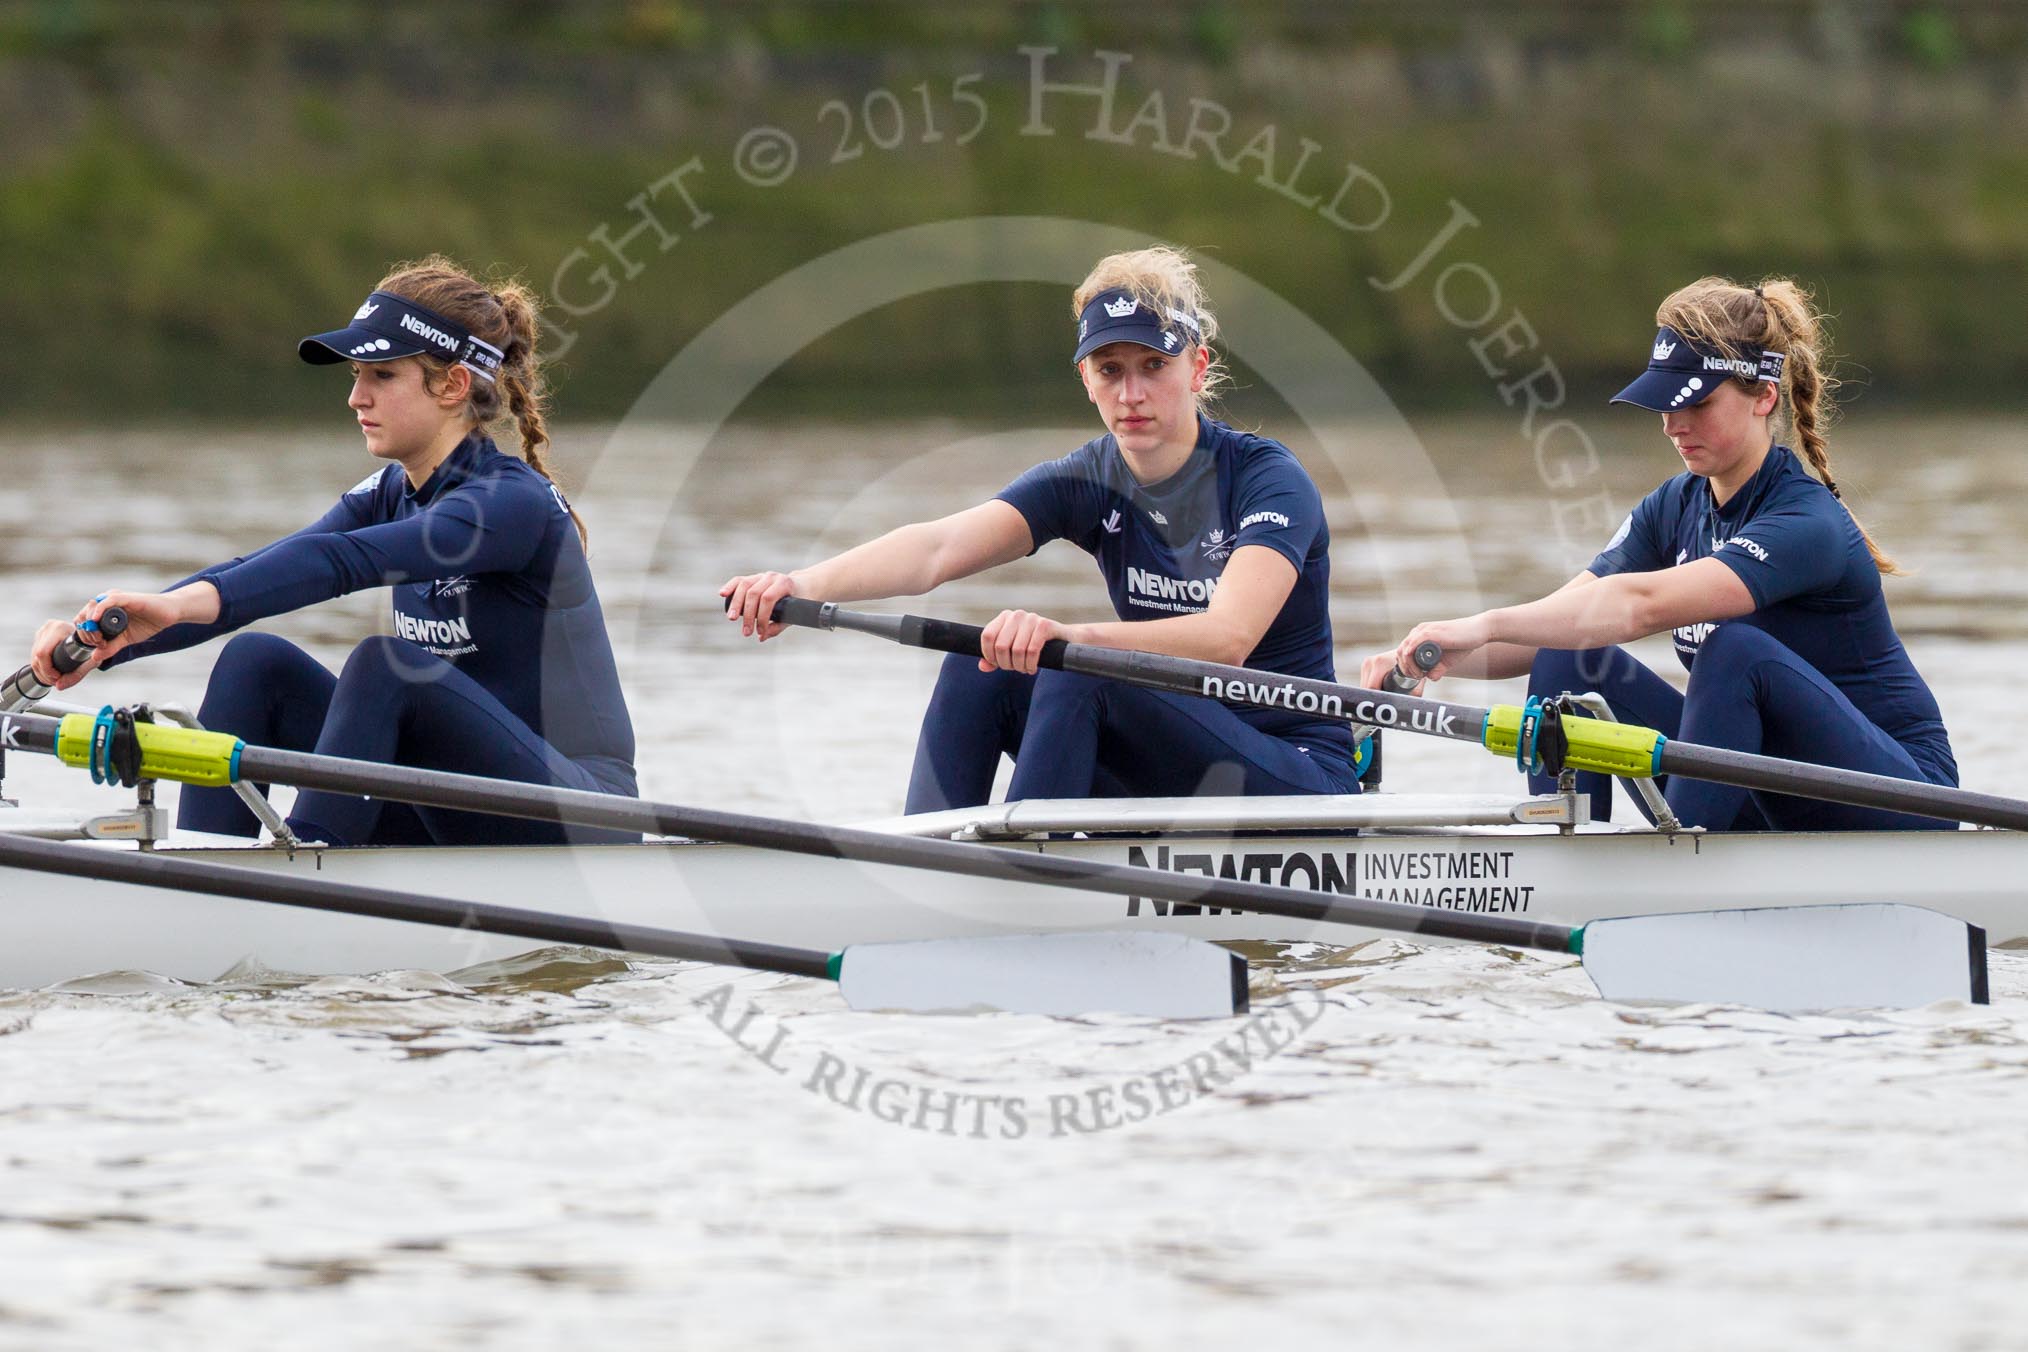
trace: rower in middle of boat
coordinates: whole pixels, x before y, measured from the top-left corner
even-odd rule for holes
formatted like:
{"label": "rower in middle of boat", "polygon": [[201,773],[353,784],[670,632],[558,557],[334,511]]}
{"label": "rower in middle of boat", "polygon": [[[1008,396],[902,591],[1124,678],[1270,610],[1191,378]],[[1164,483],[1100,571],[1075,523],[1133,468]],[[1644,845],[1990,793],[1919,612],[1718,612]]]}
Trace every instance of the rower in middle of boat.
{"label": "rower in middle of boat", "polygon": [[[1588,568],[1545,599],[1413,628],[1397,649],[1366,659],[1361,679],[1371,687],[1396,665],[1411,672],[1415,646],[1433,640],[1446,654],[1432,674],[1500,678],[1529,674],[1531,696],[1598,692],[1619,718],[1685,741],[1942,785],[1957,785],[1956,764],[1937,702],[1912,663],[1889,617],[1880,575],[1901,571],[1850,514],[1835,483],[1824,434],[1834,382],[1823,369],[1821,320],[1803,289],[1783,278],[1746,286],[1707,276],[1663,300],[1648,369],[1613,399],[1657,412],[1686,470],[1643,499]],[[1683,824],[1715,830],[1954,829],[1956,823],[1748,790],[1679,777],[1666,781],[1665,800]],[[1615,645],[1668,631],[1690,677],[1684,694]],[[1610,779],[1588,772],[1577,777],[1600,820],[1610,815]],[[1783,411],[1801,455],[1775,439]],[[1530,788],[1549,792],[1553,779],[1537,775]]]}
{"label": "rower in middle of boat", "polygon": [[837,602],[916,594],[1030,554],[1050,540],[1067,539],[1096,558],[1119,622],[1065,623],[1023,610],[1004,610],[985,627],[979,656],[946,659],[923,721],[907,797],[909,813],[986,803],[1003,753],[1016,759],[1008,798],[1357,793],[1357,754],[1347,724],[1294,711],[1245,709],[1037,666],[1049,640],[1154,652],[1327,680],[1335,670],[1328,604],[1329,536],[1317,487],[1286,446],[1214,421],[1205,410],[1226,375],[1213,346],[1218,329],[1193,262],[1182,251],[1158,247],[1104,257],[1076,289],[1074,363],[1107,431],[1070,454],[1030,468],[989,501],[938,520],[912,524],[809,567],[736,576],[722,586],[728,617],[762,642],[784,631],[771,617],[775,603],[788,595]]}

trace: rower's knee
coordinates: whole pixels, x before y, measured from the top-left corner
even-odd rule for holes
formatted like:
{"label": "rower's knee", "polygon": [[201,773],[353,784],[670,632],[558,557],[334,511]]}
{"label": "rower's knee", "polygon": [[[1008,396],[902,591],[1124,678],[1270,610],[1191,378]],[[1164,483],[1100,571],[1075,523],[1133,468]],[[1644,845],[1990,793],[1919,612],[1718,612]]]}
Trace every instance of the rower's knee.
{"label": "rower's knee", "polygon": [[295,669],[307,660],[307,654],[291,642],[275,635],[257,632],[241,632],[231,637],[223,646],[213,667],[210,682],[214,686],[224,682],[243,682],[264,684]]}
{"label": "rower's knee", "polygon": [[1629,660],[1621,649],[1613,647],[1574,650],[1539,648],[1530,669],[1529,694],[1544,697],[1566,692],[1577,694],[1600,692],[1610,683],[1622,661]]}
{"label": "rower's knee", "polygon": [[265,726],[258,711],[273,708],[276,702],[320,676],[327,683],[329,678],[301,648],[273,634],[243,632],[235,635],[224,644],[210,674],[198,717],[209,728],[247,736],[247,728]]}
{"label": "rower's knee", "polygon": [[945,657],[932,693],[926,717],[932,720],[952,719],[979,720],[995,726],[1018,726],[1024,721],[1035,678],[1020,672],[1002,669],[982,673],[976,656],[952,654]]}
{"label": "rower's knee", "polygon": [[356,646],[340,672],[338,687],[342,696],[351,699],[369,696],[394,700],[413,687],[434,683],[449,666],[444,660],[406,640],[383,635],[366,638]]}
{"label": "rower's knee", "polygon": [[[1788,651],[1766,631],[1750,624],[1734,622],[1715,624],[1705,636],[1698,648],[1698,666],[1692,668],[1693,681],[1697,670],[1704,669],[1734,667],[1738,664]],[[1710,667],[1704,664],[1710,658]]]}
{"label": "rower's knee", "polygon": [[1603,675],[1602,649],[1575,650],[1540,648],[1530,666],[1530,693],[1568,691],[1579,693],[1590,690]]}
{"label": "rower's knee", "polygon": [[1013,683],[1025,684],[1031,679],[1020,673],[1002,669],[986,672],[979,669],[977,655],[952,653],[943,659],[936,684],[936,694],[957,698],[977,698]]}
{"label": "rower's knee", "polygon": [[1059,670],[1045,670],[1036,675],[1031,710],[1049,707],[1102,703],[1119,684],[1114,681],[1081,673]]}
{"label": "rower's knee", "polygon": [[400,641],[387,636],[371,636],[357,644],[347,659],[340,673],[341,684],[352,685],[383,678],[395,669],[397,650]]}

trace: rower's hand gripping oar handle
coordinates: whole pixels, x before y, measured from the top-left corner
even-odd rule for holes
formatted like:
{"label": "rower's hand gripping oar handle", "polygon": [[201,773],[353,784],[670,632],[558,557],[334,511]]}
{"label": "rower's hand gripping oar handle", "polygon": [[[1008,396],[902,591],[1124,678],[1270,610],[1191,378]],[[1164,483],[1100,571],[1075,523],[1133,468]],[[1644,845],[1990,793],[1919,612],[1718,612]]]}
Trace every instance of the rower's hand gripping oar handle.
{"label": "rower's hand gripping oar handle", "polygon": [[[848,627],[886,637],[915,646],[962,655],[979,656],[983,632],[982,627],[943,620],[912,616],[853,613]],[[788,625],[829,630],[838,628],[839,605],[791,596],[778,599],[772,610],[771,620]],[[1425,674],[1442,661],[1442,647],[1427,640],[1415,649],[1412,661]],[[1393,693],[1410,694],[1425,676],[1412,676],[1397,668],[1384,679],[1383,687]],[[1037,665],[1060,670],[1066,643],[1054,638],[1045,643]]]}
{"label": "rower's hand gripping oar handle", "polygon": [[[1376,730],[1368,743],[1368,761],[1360,777],[1368,790],[1376,789],[1382,784],[1383,770],[1382,741]],[[1404,672],[1398,664],[1386,673],[1379,688],[1390,693],[1414,696],[1423,678]],[[1424,642],[1415,649],[1411,659],[1419,671],[1427,674],[1442,657],[1442,649],[1432,642]]]}
{"label": "rower's hand gripping oar handle", "polygon": [[[53,688],[40,682],[30,664],[15,673],[0,689],[0,710],[17,709],[46,698]],[[66,675],[85,665],[95,650],[75,634],[54,649],[51,660],[59,675]],[[112,640],[126,631],[129,617],[122,607],[111,606],[102,613],[95,627],[102,640]]]}
{"label": "rower's hand gripping oar handle", "polygon": [[[981,657],[983,627],[951,621],[906,615],[880,615],[851,613],[850,628],[884,637],[907,645],[964,656]],[[839,628],[839,605],[790,596],[776,601],[771,620],[782,624],[828,630]],[[1041,668],[1061,669],[1067,642],[1053,638],[1045,643],[1037,661]]]}
{"label": "rower's hand gripping oar handle", "polygon": [[[87,663],[95,650],[75,635],[58,646],[52,655],[52,662],[60,675],[67,675]],[[126,630],[130,621],[127,612],[120,606],[108,606],[96,622],[86,621],[79,629],[95,629],[103,643],[119,638]]]}
{"label": "rower's hand gripping oar handle", "polygon": [[1441,647],[1433,642],[1426,641],[1415,648],[1411,659],[1418,674],[1410,674],[1397,665],[1387,673],[1381,684],[1382,689],[1392,693],[1414,696],[1417,687],[1442,659],[1443,653]]}
{"label": "rower's hand gripping oar handle", "polygon": [[[979,626],[918,616],[851,613],[848,628],[879,635],[908,645],[966,656],[980,656],[983,631]],[[839,605],[791,596],[779,599],[772,609],[772,621],[788,625],[829,630],[839,628]],[[1067,642],[1056,638],[1046,642],[1037,661],[1042,668],[1061,669]],[[1442,649],[1431,641],[1417,646],[1412,658],[1424,673],[1442,661]],[[1395,693],[1410,694],[1423,677],[1411,677],[1397,668],[1387,676],[1383,687]]]}

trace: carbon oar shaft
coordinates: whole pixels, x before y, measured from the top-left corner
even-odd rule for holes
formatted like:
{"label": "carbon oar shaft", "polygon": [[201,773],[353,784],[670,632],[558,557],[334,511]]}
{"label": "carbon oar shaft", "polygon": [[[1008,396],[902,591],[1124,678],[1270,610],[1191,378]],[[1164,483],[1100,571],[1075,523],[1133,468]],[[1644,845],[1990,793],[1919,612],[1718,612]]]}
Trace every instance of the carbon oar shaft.
{"label": "carbon oar shaft", "polygon": [[[1562,722],[1570,737],[1573,767],[1635,777],[1670,774],[1743,788],[1980,825],[2028,830],[2028,802],[1940,785],[1676,741],[1650,729],[1571,716]],[[1039,665],[1266,709],[1291,709],[1324,717],[1477,743],[1511,756],[1521,711],[1510,706],[1489,709],[1183,658],[1051,641],[1043,647]],[[776,602],[772,618],[783,623],[825,629],[852,629],[916,647],[977,656],[982,632],[979,627],[923,617],[856,612],[792,596]]]}
{"label": "carbon oar shaft", "polygon": [[[141,744],[141,774],[183,783],[218,784],[246,780],[556,823],[691,838],[806,855],[1218,907],[1310,921],[1559,952],[1569,951],[1571,928],[1510,917],[1449,912],[1369,898],[1060,857],[1001,847],[917,838],[427,770],[242,745],[227,735],[142,724],[133,729]],[[92,719],[78,714],[62,719],[19,714],[0,716],[0,746],[56,754],[70,763],[82,763],[79,748],[89,744]]]}
{"label": "carbon oar shaft", "polygon": [[1995,795],[1804,762],[1794,762],[1743,752],[1670,740],[1663,742],[1658,759],[1660,772],[1749,789],[2007,829],[2028,830],[2028,802]]}
{"label": "carbon oar shaft", "polygon": [[591,919],[430,897],[375,887],[331,882],[143,854],[92,849],[0,833],[0,864],[38,872],[280,904],[347,915],[423,924],[555,943],[616,950],[820,978],[830,976],[829,953],[636,926],[619,926]]}
{"label": "carbon oar shaft", "polygon": [[[1041,652],[1040,665],[1193,696],[1208,696],[1268,709],[1286,709],[1378,728],[1407,727],[1427,734],[1480,744],[1486,709],[1396,693],[1152,653],[1105,648],[1050,639]],[[982,627],[926,617],[858,612],[790,596],[775,603],[773,618],[782,623],[827,629],[847,629],[887,638],[904,645],[975,657],[980,654]]]}

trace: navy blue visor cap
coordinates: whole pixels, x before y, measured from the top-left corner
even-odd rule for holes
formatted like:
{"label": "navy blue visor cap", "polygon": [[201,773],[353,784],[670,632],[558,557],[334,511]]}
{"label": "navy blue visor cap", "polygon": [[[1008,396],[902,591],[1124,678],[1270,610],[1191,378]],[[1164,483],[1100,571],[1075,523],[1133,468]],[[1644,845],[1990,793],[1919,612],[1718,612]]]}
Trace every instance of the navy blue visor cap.
{"label": "navy blue visor cap", "polygon": [[1723,381],[1738,376],[1779,384],[1787,354],[1764,350],[1756,344],[1736,344],[1740,356],[1731,359],[1714,350],[1698,347],[1677,331],[1665,325],[1657,334],[1646,371],[1611,399],[1610,403],[1626,403],[1657,412],[1670,412],[1702,403]]}
{"label": "navy blue visor cap", "polygon": [[1197,317],[1170,306],[1159,309],[1122,288],[1100,292],[1083,308],[1073,362],[1080,362],[1095,349],[1117,342],[1130,342],[1169,354],[1179,353],[1192,343],[1201,342],[1201,325]]}
{"label": "navy blue visor cap", "polygon": [[505,359],[502,350],[472,335],[465,327],[428,309],[389,293],[375,290],[357,310],[350,324],[341,329],[305,338],[299,343],[299,357],[310,364],[367,363],[394,360],[427,352],[469,368],[475,375],[493,382]]}

